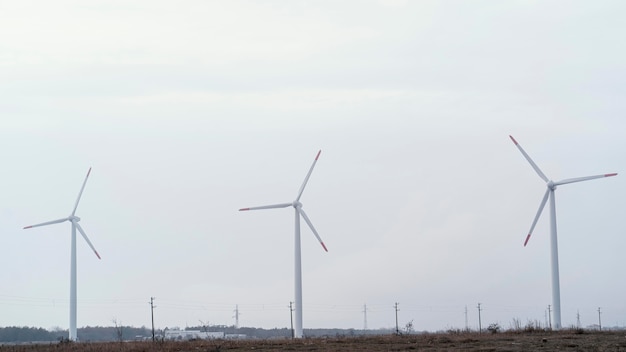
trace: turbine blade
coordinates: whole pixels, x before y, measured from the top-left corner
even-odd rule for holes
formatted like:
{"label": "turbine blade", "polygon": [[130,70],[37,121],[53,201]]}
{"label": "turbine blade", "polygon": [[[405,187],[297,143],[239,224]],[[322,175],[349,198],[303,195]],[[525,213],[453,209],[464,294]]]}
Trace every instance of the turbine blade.
{"label": "turbine blade", "polygon": [[90,167],[84,181],[78,196],[76,202],[75,206],[71,215],[74,216],[75,214],[80,200],[84,189],[88,178],[91,170],[91,167]]}
{"label": "turbine blade", "polygon": [[314,227],[312,223],[302,208],[297,208],[299,212],[302,216],[322,246],[325,251],[328,252],[328,251],[325,245],[317,232]]}
{"label": "turbine blade", "polygon": [[82,228],[79,224],[78,222],[73,222],[85,240],[94,252],[98,259],[101,259],[100,255],[98,253],[91,242]]}
{"label": "turbine blade", "polygon": [[531,165],[533,168],[537,173],[546,183],[550,181],[548,179],[539,168],[530,157],[518,143],[510,134],[509,136],[510,138],[523,155]]}
{"label": "turbine blade", "polygon": [[288,207],[293,205],[293,203],[280,203],[282,204],[268,205],[264,206],[260,206],[244,208],[239,209],[239,211],[243,211],[256,210],[264,209],[283,208]]}
{"label": "turbine blade", "polygon": [[319,150],[312,164],[298,193],[298,195],[296,199],[296,201],[299,201],[301,197],[305,187],[309,179],[315,165],[320,155],[321,151],[322,150]]}
{"label": "turbine blade", "polygon": [[543,198],[540,204],[539,208],[531,226],[528,234],[523,245],[526,246],[535,227],[548,199],[550,191],[552,191],[548,187]]}
{"label": "turbine blade", "polygon": [[28,226],[27,226],[22,229],[27,229],[35,227],[44,226],[48,225],[53,224],[64,222],[69,220],[69,218],[62,218],[64,219],[60,219],[46,222]]}
{"label": "turbine blade", "polygon": [[618,174],[616,173],[609,173],[611,174],[606,174],[590,176],[582,177],[567,179],[553,183],[556,185],[560,185],[578,182],[584,181],[601,178],[616,176]]}

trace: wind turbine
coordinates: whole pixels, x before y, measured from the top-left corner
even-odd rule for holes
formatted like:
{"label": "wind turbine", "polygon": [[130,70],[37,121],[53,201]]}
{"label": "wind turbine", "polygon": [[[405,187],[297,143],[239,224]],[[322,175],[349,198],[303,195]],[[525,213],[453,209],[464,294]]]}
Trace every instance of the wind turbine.
{"label": "wind turbine", "polygon": [[94,252],[98,259],[102,259],[90,241],[85,232],[79,224],[80,218],[75,215],[79,202],[91,170],[90,167],[84,181],[72,212],[68,217],[38,224],[24,227],[26,229],[69,221],[72,225],[71,230],[71,264],[70,297],[70,317],[69,340],[76,341],[77,337],[76,319],[77,315],[77,296],[76,245],[76,228],[80,232],[84,239]]}
{"label": "wind turbine", "polygon": [[549,197],[550,200],[550,232],[551,254],[551,266],[553,317],[554,325],[557,330],[561,328],[560,283],[559,277],[558,256],[557,230],[556,221],[555,194],[556,187],[561,185],[578,182],[607,177],[616,176],[618,173],[613,173],[567,179],[556,181],[549,180],[524,150],[511,135],[510,138],[543,181],[546,182],[547,188],[536,215],[533,221],[523,246],[526,246]]}
{"label": "wind turbine", "polygon": [[300,216],[304,219],[326,252],[328,251],[325,245],[308,217],[302,208],[302,204],[300,201],[302,194],[321,152],[321,149],[317,154],[303,183],[297,195],[296,200],[290,203],[285,203],[239,209],[239,211],[258,210],[262,209],[283,208],[292,206],[295,210],[295,245],[294,249],[295,253],[295,324],[294,338],[300,338],[303,336],[302,329],[302,284],[301,261],[300,221]]}

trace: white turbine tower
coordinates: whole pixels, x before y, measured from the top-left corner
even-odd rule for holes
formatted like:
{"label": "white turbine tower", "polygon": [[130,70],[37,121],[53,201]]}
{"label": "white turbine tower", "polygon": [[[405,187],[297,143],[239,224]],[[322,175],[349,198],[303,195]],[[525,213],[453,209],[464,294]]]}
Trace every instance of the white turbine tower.
{"label": "white turbine tower", "polygon": [[60,219],[24,227],[26,229],[69,221],[72,225],[71,230],[71,264],[70,297],[70,317],[69,340],[76,341],[77,337],[76,319],[77,315],[77,297],[76,252],[76,229],[78,229],[80,233],[99,259],[100,259],[100,256],[90,241],[82,228],[79,224],[80,218],[75,215],[79,202],[91,170],[90,168],[84,181],[80,191],[74,208],[70,216]]}
{"label": "white turbine tower", "polygon": [[294,338],[300,338],[303,336],[302,329],[302,285],[301,262],[300,220],[300,215],[304,219],[326,252],[328,251],[325,245],[308,217],[302,208],[302,203],[299,201],[315,165],[321,152],[321,149],[317,154],[313,163],[297,195],[296,200],[290,203],[286,203],[271,205],[246,208],[239,209],[239,211],[279,208],[284,208],[292,206],[295,210],[295,245],[294,249],[295,253],[295,312],[295,325]]}
{"label": "white turbine tower", "polygon": [[550,200],[550,232],[551,254],[551,268],[552,290],[552,303],[553,307],[552,314],[555,329],[561,329],[560,285],[558,261],[557,225],[556,224],[555,191],[556,187],[561,185],[578,182],[607,177],[616,176],[617,173],[606,174],[582,177],[567,179],[559,181],[555,181],[549,180],[513,137],[509,136],[514,143],[542,180],[546,182],[547,188],[536,215],[533,221],[523,246],[526,246],[549,197]]}

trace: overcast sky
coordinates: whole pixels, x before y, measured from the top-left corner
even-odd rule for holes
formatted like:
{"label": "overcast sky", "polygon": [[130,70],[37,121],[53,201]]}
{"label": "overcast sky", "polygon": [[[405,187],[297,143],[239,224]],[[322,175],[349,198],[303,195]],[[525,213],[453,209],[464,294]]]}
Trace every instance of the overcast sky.
{"label": "overcast sky", "polygon": [[398,301],[400,326],[412,320],[417,331],[465,327],[465,306],[470,327],[478,328],[477,304],[481,302],[483,325],[496,322],[507,329],[514,318],[544,322],[551,302],[548,211],[542,216],[527,248],[522,245],[546,187],[508,137],[513,135],[549,178],[558,179],[617,172],[617,177],[562,186],[556,191],[563,326],[575,325],[577,311],[583,326],[596,323],[601,306],[603,326],[626,326],[624,266],[626,190],[626,99],[625,3],[621,1],[211,1],[0,1],[0,153],[3,162],[0,189],[0,283],[0,326],[69,327],[70,223],[24,230],[24,226],[68,216],[88,169],[93,167],[76,215],[103,260],[98,260],[82,238],[78,238],[78,327],[114,324],[150,326],[150,297],[155,297],[156,328],[235,323],[233,310],[239,305],[241,327],[289,327],[289,302],[293,300],[293,208],[238,213],[241,207],[292,202],[318,150],[323,151],[300,201],[330,251],[326,253],[302,222],[304,328],[363,328],[365,303],[369,329],[395,326],[394,305]]}

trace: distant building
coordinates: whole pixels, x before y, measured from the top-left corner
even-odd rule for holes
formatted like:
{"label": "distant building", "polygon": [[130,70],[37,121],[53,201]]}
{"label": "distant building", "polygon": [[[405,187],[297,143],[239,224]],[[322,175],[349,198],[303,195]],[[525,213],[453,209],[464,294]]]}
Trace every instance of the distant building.
{"label": "distant building", "polygon": [[225,332],[205,332],[198,330],[166,330],[164,335],[165,340],[190,340],[205,339],[203,340],[212,339],[221,339],[225,338]]}
{"label": "distant building", "polygon": [[225,337],[227,339],[246,339],[247,337],[247,335],[245,334],[226,334]]}

